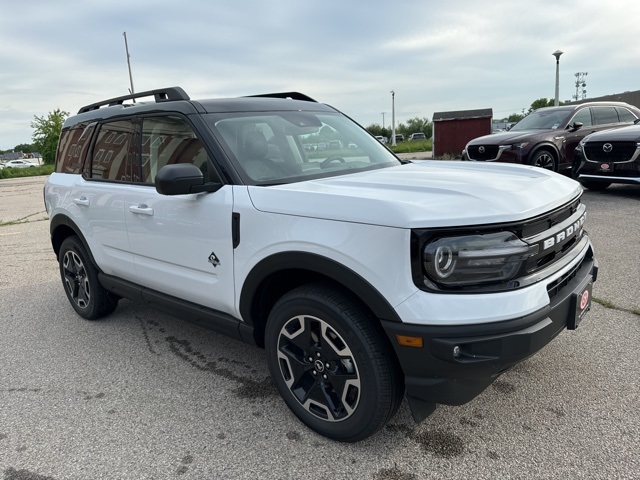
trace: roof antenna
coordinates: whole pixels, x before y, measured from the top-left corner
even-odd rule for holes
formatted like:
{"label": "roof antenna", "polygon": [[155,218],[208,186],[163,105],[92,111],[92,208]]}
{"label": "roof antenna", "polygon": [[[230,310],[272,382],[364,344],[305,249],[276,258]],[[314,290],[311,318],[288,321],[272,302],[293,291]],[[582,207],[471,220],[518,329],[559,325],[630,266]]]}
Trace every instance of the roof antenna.
{"label": "roof antenna", "polygon": [[[126,32],[123,32],[124,39],[127,59],[128,69],[130,81],[131,89],[130,87],[129,91],[132,96],[135,92],[134,93],[134,88],[131,69],[130,56],[128,49],[128,46]],[[135,103],[135,99],[133,99],[134,104]]]}

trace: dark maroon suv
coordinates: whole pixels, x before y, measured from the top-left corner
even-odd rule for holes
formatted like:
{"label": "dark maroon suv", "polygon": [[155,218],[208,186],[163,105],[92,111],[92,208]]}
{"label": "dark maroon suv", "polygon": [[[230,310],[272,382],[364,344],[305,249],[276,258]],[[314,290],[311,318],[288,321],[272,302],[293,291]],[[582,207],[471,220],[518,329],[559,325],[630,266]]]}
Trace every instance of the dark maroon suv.
{"label": "dark maroon suv", "polygon": [[640,118],[640,110],[632,105],[620,102],[590,102],[582,104],[540,108],[532,112],[506,132],[479,137],[470,141],[463,152],[463,159],[477,161],[495,161],[537,166],[556,171],[567,171],[572,167],[574,150],[586,135],[599,131],[633,124],[636,119]]}

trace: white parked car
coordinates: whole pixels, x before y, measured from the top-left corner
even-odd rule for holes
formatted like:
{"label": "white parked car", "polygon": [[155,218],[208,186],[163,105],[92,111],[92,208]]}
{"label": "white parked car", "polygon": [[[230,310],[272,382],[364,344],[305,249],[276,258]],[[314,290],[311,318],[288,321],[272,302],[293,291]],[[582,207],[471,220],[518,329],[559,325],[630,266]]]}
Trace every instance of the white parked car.
{"label": "white parked car", "polygon": [[31,162],[30,162],[23,160],[13,160],[6,162],[4,166],[6,168],[29,168],[36,167],[37,165]]}
{"label": "white parked car", "polygon": [[[584,224],[587,215],[579,182],[547,170],[497,163],[427,161],[416,163],[401,161],[357,124],[333,108],[294,92],[253,97],[193,101],[179,86],[111,99],[87,106],[64,122],[54,171],[44,186],[53,249],[58,260],[62,284],[72,308],[82,317],[93,321],[114,312],[121,297],[137,301],[266,349],[265,357],[275,386],[292,412],[314,431],[336,440],[353,442],[371,436],[393,416],[405,395],[415,420],[422,421],[440,404],[460,406],[480,394],[504,371],[536,353],[563,331],[575,329],[588,310],[598,266]],[[303,147],[328,131],[356,149],[326,150],[309,151]],[[124,101],[147,96],[156,100],[123,106]],[[565,375],[581,366],[567,356]]]}

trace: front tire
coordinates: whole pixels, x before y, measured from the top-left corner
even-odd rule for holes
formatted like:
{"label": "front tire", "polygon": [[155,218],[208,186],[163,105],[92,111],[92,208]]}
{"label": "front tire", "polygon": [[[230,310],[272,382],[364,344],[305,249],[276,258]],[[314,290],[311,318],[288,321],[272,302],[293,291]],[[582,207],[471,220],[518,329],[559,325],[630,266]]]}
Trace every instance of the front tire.
{"label": "front tire", "polygon": [[65,239],[62,243],[58,257],[61,276],[66,295],[71,305],[80,316],[88,320],[97,320],[113,312],[118,305],[118,298],[106,291],[99,282],[97,270],[93,264],[84,246],[77,236],[73,236]]}
{"label": "front tire", "polygon": [[611,182],[590,181],[588,180],[580,180],[580,183],[586,188],[593,191],[600,191],[604,190],[610,186]]}
{"label": "front tire", "polygon": [[402,399],[403,391],[402,374],[383,332],[356,302],[339,290],[325,284],[313,284],[298,288],[286,294],[276,303],[269,316],[266,330],[265,345],[270,373],[279,392],[288,406],[297,417],[310,428],[320,434],[339,441],[353,442],[365,439],[380,429],[395,413]]}
{"label": "front tire", "polygon": [[531,160],[531,165],[553,171],[557,171],[556,161],[552,153],[548,150],[543,149],[535,153]]}

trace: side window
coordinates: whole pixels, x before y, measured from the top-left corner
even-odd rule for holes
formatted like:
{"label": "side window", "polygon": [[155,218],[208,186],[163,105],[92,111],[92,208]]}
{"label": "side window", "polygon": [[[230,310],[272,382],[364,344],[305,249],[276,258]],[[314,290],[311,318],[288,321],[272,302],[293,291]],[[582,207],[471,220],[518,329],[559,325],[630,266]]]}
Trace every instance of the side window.
{"label": "side window", "polygon": [[208,167],[207,163],[208,157],[204,147],[189,124],[180,117],[168,116],[166,117],[151,117],[143,119],[140,163],[138,167],[139,172],[134,175],[136,182],[153,184],[157,173],[162,167],[169,164],[186,163],[191,163],[200,168],[205,177],[205,182],[208,178],[207,171]]}
{"label": "side window", "polygon": [[95,123],[89,125],[85,124],[79,124],[69,129],[62,132],[61,135],[57,153],[55,171],[61,173],[79,174],[90,143],[90,139],[95,128]]}
{"label": "side window", "polygon": [[89,173],[90,179],[100,179],[114,181],[131,181],[131,163],[130,158],[133,156],[132,147],[136,144],[135,139],[137,135],[136,123],[132,120],[126,120],[107,123],[100,126],[95,144],[93,149],[91,167]]}
{"label": "side window", "polygon": [[618,123],[619,121],[617,112],[615,107],[593,107],[594,116],[596,125],[602,125]]}
{"label": "side window", "polygon": [[618,113],[620,121],[624,123],[633,123],[636,119],[637,117],[630,111],[626,108],[620,107],[616,107],[616,109]]}
{"label": "side window", "polygon": [[570,123],[571,124],[578,122],[583,124],[583,126],[592,126],[591,112],[589,108],[583,108],[576,113]]}

